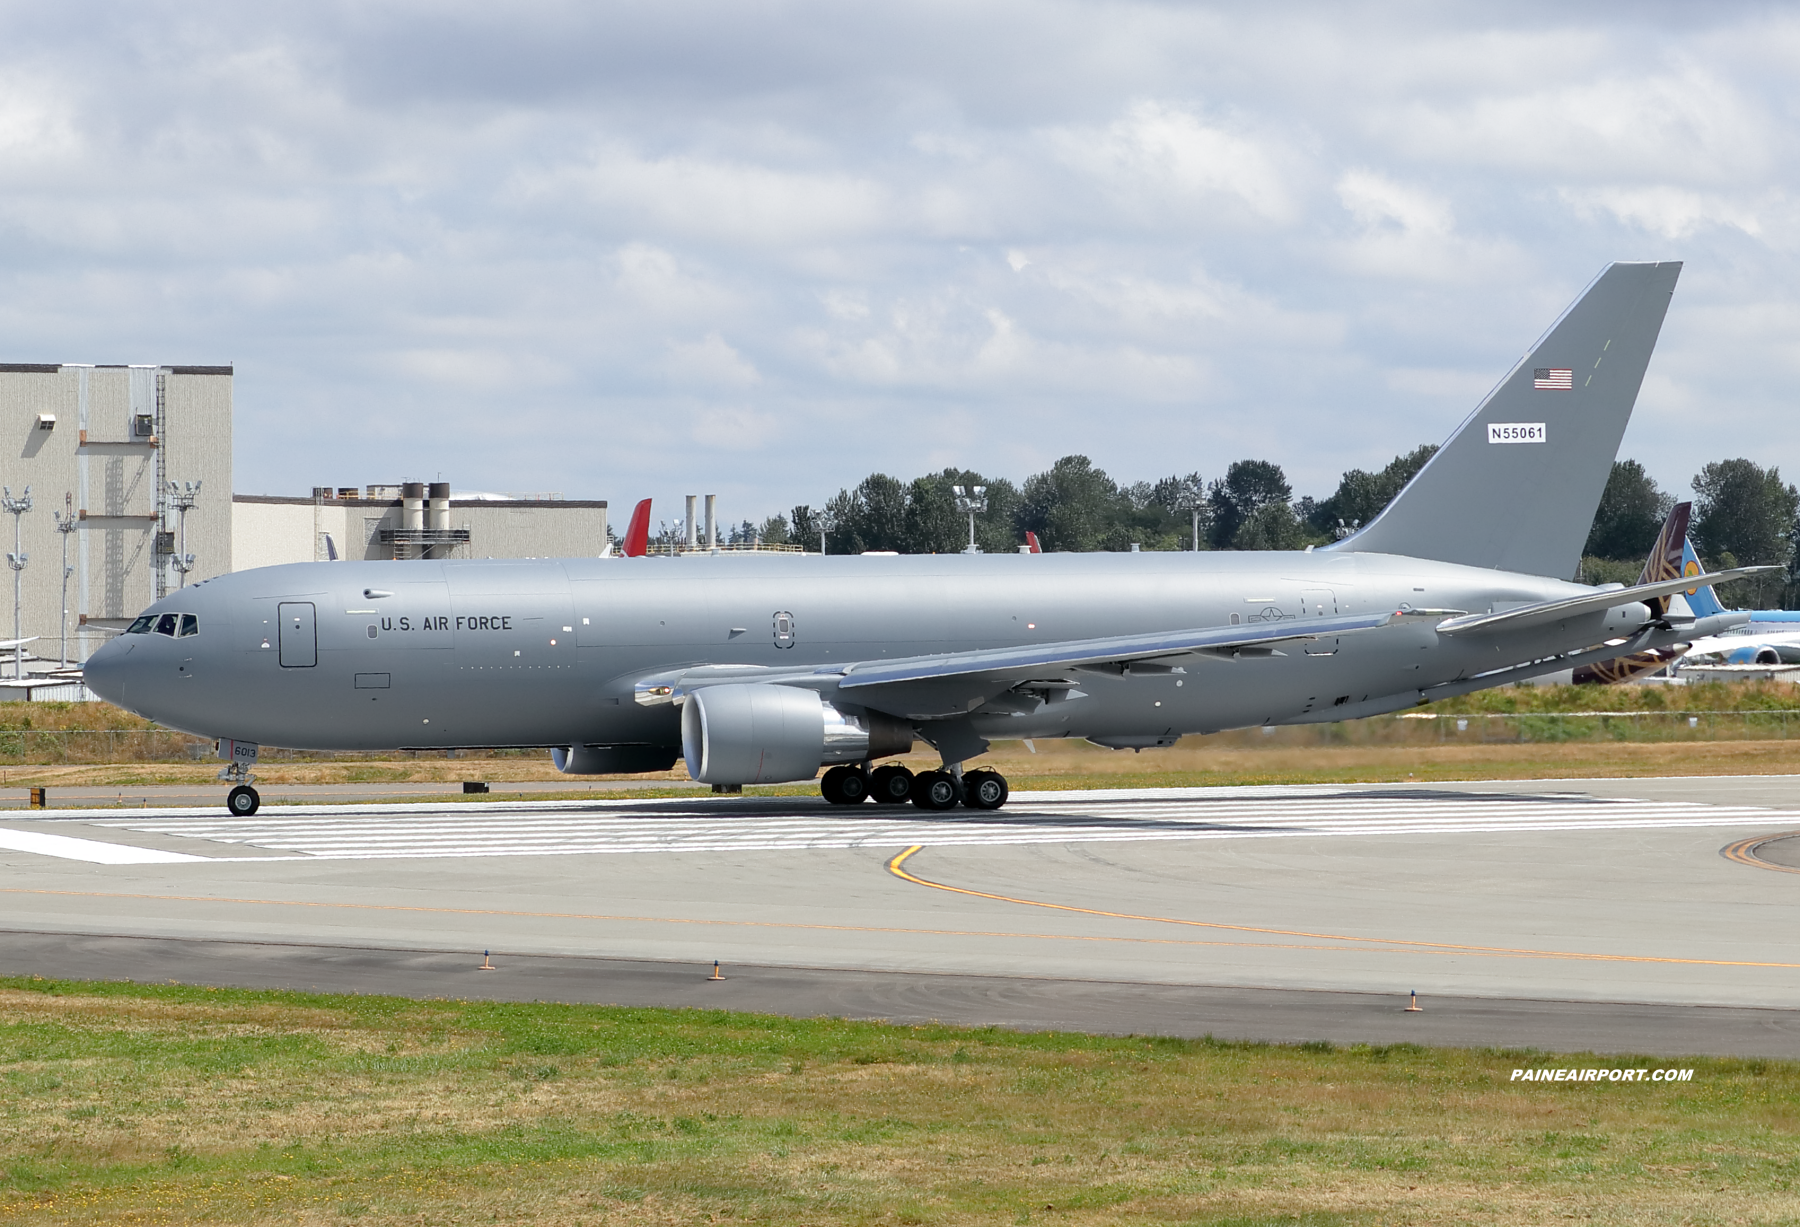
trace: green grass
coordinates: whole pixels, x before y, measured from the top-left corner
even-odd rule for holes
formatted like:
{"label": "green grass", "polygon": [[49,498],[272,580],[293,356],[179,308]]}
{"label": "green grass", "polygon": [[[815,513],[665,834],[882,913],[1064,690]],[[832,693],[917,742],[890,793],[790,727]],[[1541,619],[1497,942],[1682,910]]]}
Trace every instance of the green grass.
{"label": "green grass", "polygon": [[[1794,1223],[1800,1208],[1800,1066],[1772,1061],[1543,1058],[1505,1052],[1112,1038],[775,1018],[720,1012],[479,1003],[0,979],[0,1218],[19,1223],[964,1223],[1532,1223],[1573,1218],[1606,1223]],[[1507,1080],[1515,1066],[1693,1066],[1692,1083],[1521,1085]]]}

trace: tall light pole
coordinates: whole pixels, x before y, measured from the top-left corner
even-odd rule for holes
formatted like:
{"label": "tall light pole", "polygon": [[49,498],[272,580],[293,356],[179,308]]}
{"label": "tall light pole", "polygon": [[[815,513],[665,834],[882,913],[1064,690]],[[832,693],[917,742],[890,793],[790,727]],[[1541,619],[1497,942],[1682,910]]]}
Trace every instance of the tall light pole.
{"label": "tall light pole", "polygon": [[[15,550],[6,556],[15,576],[14,627],[14,640],[21,639],[22,571],[28,561],[28,556],[22,549],[21,527],[23,515],[33,509],[28,485],[19,499],[12,496],[9,487],[0,487],[0,508],[15,518]],[[23,646],[21,642],[15,646],[15,678],[22,679],[24,675]]]}
{"label": "tall light pole", "polygon": [[969,488],[959,485],[953,485],[952,489],[957,509],[968,516],[969,524],[969,544],[965,552],[971,554],[979,553],[975,537],[975,516],[979,513],[985,513],[987,507],[986,486],[974,486]]}
{"label": "tall light pole", "polygon": [[169,485],[169,504],[178,514],[178,542],[177,549],[171,561],[181,577],[179,587],[185,588],[186,575],[193,569],[195,562],[194,556],[186,551],[185,536],[185,516],[194,506],[202,482],[178,483],[171,481]]}
{"label": "tall light pole", "polygon": [[62,565],[62,588],[61,619],[59,625],[61,643],[58,668],[67,669],[68,623],[68,584],[74,569],[68,562],[69,535],[76,530],[77,524],[72,505],[72,493],[65,492],[65,512],[61,514],[53,513],[61,543]]}

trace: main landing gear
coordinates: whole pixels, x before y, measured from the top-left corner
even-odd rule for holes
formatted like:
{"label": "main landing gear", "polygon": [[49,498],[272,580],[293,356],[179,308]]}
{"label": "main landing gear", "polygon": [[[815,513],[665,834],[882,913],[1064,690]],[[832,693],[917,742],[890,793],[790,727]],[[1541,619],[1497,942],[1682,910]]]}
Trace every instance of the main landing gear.
{"label": "main landing gear", "polygon": [[879,805],[896,805],[910,800],[919,808],[936,811],[950,810],[960,804],[973,809],[997,810],[1005,804],[1010,793],[1006,780],[999,772],[983,769],[964,773],[955,768],[914,773],[899,764],[888,764],[871,771],[861,765],[835,766],[826,771],[821,781],[821,793],[829,803],[844,805],[858,804],[871,796]]}

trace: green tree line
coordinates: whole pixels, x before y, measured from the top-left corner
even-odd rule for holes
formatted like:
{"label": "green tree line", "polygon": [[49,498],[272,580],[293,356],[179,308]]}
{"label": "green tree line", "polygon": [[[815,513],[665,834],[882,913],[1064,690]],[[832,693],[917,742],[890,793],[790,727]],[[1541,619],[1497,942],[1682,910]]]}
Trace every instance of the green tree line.
{"label": "green tree line", "polygon": [[[1032,532],[1046,551],[1205,550],[1296,550],[1333,541],[1375,518],[1435,453],[1436,445],[1421,445],[1375,471],[1347,470],[1328,498],[1296,497],[1280,465],[1266,460],[1237,460],[1215,479],[1193,472],[1127,484],[1117,481],[1083,455],[1070,455],[1020,482],[971,470],[950,468],[906,481],[878,472],[839,492],[821,508],[803,504],[756,527],[747,522],[732,531],[731,539],[800,544],[833,552],[951,553],[969,545],[969,518],[958,510],[953,487],[985,487],[986,509],[975,516],[975,543],[984,552],[1014,552]],[[1800,606],[1800,491],[1782,480],[1778,469],[1735,458],[1706,464],[1695,477],[1691,537],[1709,566],[1781,564],[1786,573],[1736,585],[1724,596],[1751,607]],[[1614,463],[1586,543],[1579,578],[1589,582],[1633,582],[1673,502],[1637,460]]]}

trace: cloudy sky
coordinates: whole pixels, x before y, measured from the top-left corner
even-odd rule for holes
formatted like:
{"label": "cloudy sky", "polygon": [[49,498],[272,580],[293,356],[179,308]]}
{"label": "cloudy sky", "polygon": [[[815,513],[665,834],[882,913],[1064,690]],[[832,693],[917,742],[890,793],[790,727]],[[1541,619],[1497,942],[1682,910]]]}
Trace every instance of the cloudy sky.
{"label": "cloudy sky", "polygon": [[929,3],[329,3],[0,3],[0,361],[236,363],[238,492],[273,493],[441,475],[462,489],[551,490],[615,503],[717,490],[731,519],[819,501],[877,468],[905,478],[951,464],[1019,477],[1080,451],[1123,481],[1273,458],[1304,492],[1328,494],[1340,472],[1443,437],[1607,260],[1688,261],[1624,451],[1678,491],[1703,460],[1743,454],[1800,476],[1800,15],[1775,5]]}

